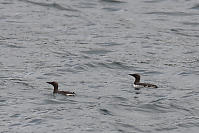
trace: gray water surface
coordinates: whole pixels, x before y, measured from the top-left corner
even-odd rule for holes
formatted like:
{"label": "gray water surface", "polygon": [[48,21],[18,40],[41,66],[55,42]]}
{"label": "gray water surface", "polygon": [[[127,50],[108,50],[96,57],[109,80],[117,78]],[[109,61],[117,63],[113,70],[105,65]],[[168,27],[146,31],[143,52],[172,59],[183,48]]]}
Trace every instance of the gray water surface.
{"label": "gray water surface", "polygon": [[[199,2],[192,0],[110,0],[0,0],[0,37],[0,132],[3,133],[42,133],[46,132],[51,133],[81,133],[153,133],[157,132],[168,133],[198,133],[199,127],[199,32]],[[153,83],[160,87],[156,89],[150,89],[144,88],[140,90],[135,90],[132,85],[134,79],[127,75],[130,73],[140,73],[142,81]],[[52,95],[53,89],[46,81],[57,81],[61,90],[74,91],[78,95],[74,97],[68,97],[60,95]]]}

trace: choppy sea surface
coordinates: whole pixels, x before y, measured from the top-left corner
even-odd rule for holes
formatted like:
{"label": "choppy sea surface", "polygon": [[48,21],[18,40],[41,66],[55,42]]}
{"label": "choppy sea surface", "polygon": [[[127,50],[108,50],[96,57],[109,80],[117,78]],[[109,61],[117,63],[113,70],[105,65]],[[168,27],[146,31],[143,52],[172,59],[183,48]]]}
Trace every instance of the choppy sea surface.
{"label": "choppy sea surface", "polygon": [[[0,0],[0,133],[7,133],[83,133],[177,133],[198,133],[199,129],[199,1],[195,0]],[[134,78],[129,76],[130,73],[139,73],[141,76],[141,81],[157,84],[160,88],[154,89],[143,88],[137,91],[133,87]],[[77,95],[74,97],[68,97],[60,95],[52,95],[53,87],[46,83],[48,81],[57,81],[61,90],[74,91]]]}

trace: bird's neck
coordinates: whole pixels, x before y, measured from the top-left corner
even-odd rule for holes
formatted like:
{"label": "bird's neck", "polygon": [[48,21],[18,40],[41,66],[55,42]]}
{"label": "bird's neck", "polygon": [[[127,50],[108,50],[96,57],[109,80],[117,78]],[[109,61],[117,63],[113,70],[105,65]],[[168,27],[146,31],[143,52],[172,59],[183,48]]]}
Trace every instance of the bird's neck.
{"label": "bird's neck", "polygon": [[55,84],[53,93],[57,93],[58,91],[58,85],[56,85]]}
{"label": "bird's neck", "polygon": [[136,77],[135,80],[134,84],[141,82],[140,81],[140,77]]}

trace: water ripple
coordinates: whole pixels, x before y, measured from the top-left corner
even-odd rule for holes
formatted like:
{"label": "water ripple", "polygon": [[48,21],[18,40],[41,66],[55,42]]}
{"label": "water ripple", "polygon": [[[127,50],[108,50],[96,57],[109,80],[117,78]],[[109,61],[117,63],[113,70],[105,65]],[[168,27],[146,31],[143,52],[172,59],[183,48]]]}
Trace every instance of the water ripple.
{"label": "water ripple", "polygon": [[115,3],[127,3],[125,1],[115,0],[99,0],[102,2]]}
{"label": "water ripple", "polygon": [[199,4],[195,4],[192,8],[191,6],[191,9],[195,9],[199,10]]}
{"label": "water ripple", "polygon": [[106,109],[100,109],[100,112],[104,115],[112,115],[111,111],[110,111]]}
{"label": "water ripple", "polygon": [[126,64],[119,62],[115,61],[110,63],[105,63],[101,62],[97,63],[97,67],[98,66],[111,69],[129,69],[129,66],[125,65]]}
{"label": "water ripple", "polygon": [[102,49],[91,49],[87,51],[80,51],[83,53],[90,54],[103,55],[104,55],[110,52],[114,52],[113,51]]}
{"label": "water ripple", "polygon": [[149,12],[145,14],[159,15],[163,15],[176,16],[192,16],[199,15],[198,13],[193,13],[179,12]]}
{"label": "water ripple", "polygon": [[69,11],[76,12],[79,11],[70,7],[67,8],[60,5],[56,3],[52,3],[48,4],[50,3],[35,2],[27,0],[18,0],[21,1],[29,3],[36,5],[42,6],[45,7],[49,7],[54,8],[60,10],[64,10]]}
{"label": "water ripple", "polygon": [[199,26],[199,23],[197,22],[182,22],[182,24],[186,25],[195,26]]}
{"label": "water ripple", "polygon": [[143,1],[146,3],[158,3],[166,1],[164,0],[151,0],[147,1]]}
{"label": "water ripple", "polygon": [[151,112],[163,113],[167,113],[171,111],[169,108],[162,105],[159,105],[154,103],[152,104],[144,104],[138,107],[140,108],[136,109],[137,110],[146,112],[150,112],[153,113]]}

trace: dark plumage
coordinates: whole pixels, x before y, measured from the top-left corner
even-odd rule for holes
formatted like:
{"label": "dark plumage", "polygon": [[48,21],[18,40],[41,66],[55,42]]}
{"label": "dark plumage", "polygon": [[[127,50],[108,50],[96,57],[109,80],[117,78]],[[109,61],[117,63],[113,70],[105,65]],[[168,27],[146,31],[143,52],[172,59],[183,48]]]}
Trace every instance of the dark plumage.
{"label": "dark plumage", "polygon": [[129,75],[134,77],[135,79],[133,86],[136,88],[148,87],[151,88],[158,88],[158,86],[153,84],[147,83],[140,83],[140,75],[138,74],[129,74]]}
{"label": "dark plumage", "polygon": [[45,82],[54,86],[54,89],[53,94],[57,93],[60,94],[68,96],[73,96],[76,94],[74,92],[64,91],[59,91],[58,88],[58,83],[54,81],[52,82]]}

